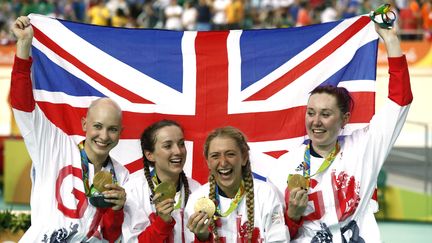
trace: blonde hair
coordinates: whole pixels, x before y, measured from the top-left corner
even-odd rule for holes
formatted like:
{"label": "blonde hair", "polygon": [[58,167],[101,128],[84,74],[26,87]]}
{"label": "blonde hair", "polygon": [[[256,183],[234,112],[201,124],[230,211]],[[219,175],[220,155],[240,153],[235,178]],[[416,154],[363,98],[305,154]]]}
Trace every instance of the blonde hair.
{"label": "blonde hair", "polygon": [[[253,179],[249,157],[249,151],[250,149],[247,143],[247,140],[244,134],[238,129],[234,127],[228,126],[226,127],[218,128],[212,131],[207,137],[204,146],[204,155],[207,160],[208,158],[209,147],[212,140],[218,137],[224,137],[231,138],[235,141],[241,152],[242,156],[247,156],[247,160],[246,164],[242,168],[242,178],[244,182],[246,197],[247,216],[248,220],[247,224],[248,236],[248,241],[251,241],[254,227],[254,194]],[[210,174],[208,180],[210,189],[209,190],[209,198],[216,203],[216,183],[214,175]],[[211,227],[215,242],[219,242],[219,237],[216,225],[213,219],[209,227]]]}

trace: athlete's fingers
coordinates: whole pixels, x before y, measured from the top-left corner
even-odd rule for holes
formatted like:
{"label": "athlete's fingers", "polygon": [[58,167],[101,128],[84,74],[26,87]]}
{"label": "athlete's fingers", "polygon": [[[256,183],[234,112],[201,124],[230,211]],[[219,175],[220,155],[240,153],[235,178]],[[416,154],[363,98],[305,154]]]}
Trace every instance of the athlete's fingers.
{"label": "athlete's fingers", "polygon": [[191,232],[196,233],[200,233],[204,227],[206,219],[208,219],[208,215],[206,213],[200,212],[196,212],[190,216],[187,227],[188,227]]}

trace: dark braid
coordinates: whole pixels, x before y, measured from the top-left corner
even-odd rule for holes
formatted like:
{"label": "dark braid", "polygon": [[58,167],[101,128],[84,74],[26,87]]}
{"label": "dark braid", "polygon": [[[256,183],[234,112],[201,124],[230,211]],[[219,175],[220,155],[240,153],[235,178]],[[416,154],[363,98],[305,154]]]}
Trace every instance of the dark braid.
{"label": "dark braid", "polygon": [[150,163],[144,160],[144,173],[149,186],[151,190],[151,194],[154,195],[154,185],[152,180],[150,171],[149,166]]}
{"label": "dark braid", "polygon": [[189,187],[188,180],[183,170],[180,174],[180,177],[184,187],[184,193],[185,191],[184,198],[184,205],[186,205],[190,194],[191,193]]}

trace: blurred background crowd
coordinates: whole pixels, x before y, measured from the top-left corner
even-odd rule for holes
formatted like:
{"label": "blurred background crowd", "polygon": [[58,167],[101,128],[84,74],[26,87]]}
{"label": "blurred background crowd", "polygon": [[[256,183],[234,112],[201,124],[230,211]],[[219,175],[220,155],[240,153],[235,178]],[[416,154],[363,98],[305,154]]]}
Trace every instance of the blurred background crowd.
{"label": "blurred background crowd", "polygon": [[389,1],[373,0],[227,0],[0,0],[0,45],[6,45],[15,41],[9,32],[9,25],[19,16],[35,13],[73,21],[83,22],[98,25],[132,28],[152,28],[178,30],[221,30],[232,29],[281,28],[297,26],[303,26],[346,18],[368,13],[385,2],[390,3],[397,16],[397,27],[402,39],[417,40],[427,39],[431,41],[432,23],[432,0],[395,0]]}

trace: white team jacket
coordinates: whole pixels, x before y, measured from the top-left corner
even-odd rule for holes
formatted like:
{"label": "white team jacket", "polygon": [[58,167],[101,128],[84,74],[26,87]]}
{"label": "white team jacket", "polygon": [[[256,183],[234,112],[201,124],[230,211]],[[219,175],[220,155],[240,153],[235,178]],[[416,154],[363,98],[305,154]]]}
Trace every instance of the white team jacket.
{"label": "white team jacket", "polygon": [[[151,213],[156,212],[155,205],[150,203],[150,197],[151,193],[147,181],[143,175],[133,175],[128,182],[125,187],[127,194],[127,201],[124,209],[125,211],[125,218],[122,231],[123,235],[123,242],[129,243],[134,242],[138,242],[138,237],[140,233],[144,231],[144,229],[150,225],[149,216]],[[181,216],[180,209],[178,209],[173,211],[172,216],[176,222],[173,234],[174,242],[182,243],[182,231],[188,230],[186,227],[187,223],[187,218]],[[191,178],[188,178],[189,189],[192,193],[201,186],[198,182]],[[177,203],[181,195],[182,198],[181,203],[181,209],[183,210],[185,206],[184,193],[184,187],[182,186],[180,191],[176,193],[175,200]],[[188,204],[190,203],[191,195],[189,197]]]}
{"label": "white team jacket", "polygon": [[[283,211],[283,203],[279,198],[276,191],[269,183],[254,179],[254,227],[258,227],[262,242],[289,242],[289,234],[286,226],[285,225]],[[222,226],[218,228],[219,237],[225,237],[225,242],[236,242],[238,233],[237,218],[241,219],[242,231],[246,225],[247,219],[246,197],[244,196],[237,209],[228,216],[221,218],[221,222]],[[186,217],[194,213],[194,205],[197,199],[204,197],[208,197],[209,189],[209,184],[207,183],[193,193],[187,206],[185,212]],[[220,196],[220,203],[221,211],[224,212],[230,207],[231,199]],[[193,242],[194,238],[194,234],[188,230],[187,231],[186,242]]]}
{"label": "white team jacket", "polygon": [[[359,236],[367,242],[379,242],[379,231],[370,204],[371,197],[375,189],[378,174],[385,160],[401,130],[408,113],[409,105],[401,107],[389,99],[385,106],[372,119],[369,125],[363,129],[355,130],[352,135],[340,138],[341,150],[329,168],[323,172],[313,177],[312,185],[309,191],[309,202],[303,217],[305,221],[296,238],[293,242],[311,242],[316,234],[324,235],[327,230],[327,235],[331,234],[333,242],[342,242],[340,229],[354,220],[358,228]],[[268,176],[276,186],[283,195],[287,185],[287,178],[289,174],[302,174],[301,164],[304,159],[305,145],[302,145],[296,149],[282,156],[274,166]],[[312,176],[319,168],[323,159],[311,156],[311,172]],[[347,241],[356,229],[354,226],[344,234]],[[328,241],[314,241],[318,242],[330,242]]]}
{"label": "white team jacket", "polygon": [[[91,224],[97,210],[87,200],[82,179],[81,158],[77,145],[82,138],[74,138],[69,136],[49,122],[37,105],[32,112],[25,112],[14,109],[14,114],[32,160],[31,177],[32,181],[31,202],[31,226],[19,242],[49,242],[55,238],[59,241],[64,240],[71,242],[80,242],[86,239]],[[124,185],[128,177],[128,170],[116,161],[112,160],[117,179],[120,185]],[[89,164],[89,183],[92,183],[94,172],[93,164]],[[100,237],[90,237],[87,242],[102,242]]]}

